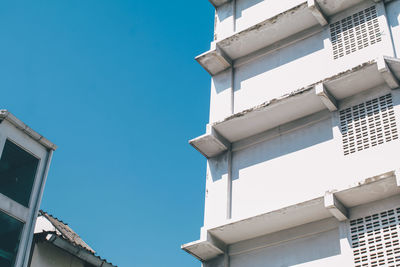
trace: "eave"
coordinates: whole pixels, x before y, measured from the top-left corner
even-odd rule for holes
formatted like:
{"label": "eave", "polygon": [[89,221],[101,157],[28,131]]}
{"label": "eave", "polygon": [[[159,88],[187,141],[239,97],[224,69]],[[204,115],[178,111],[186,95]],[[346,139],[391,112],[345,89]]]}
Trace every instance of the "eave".
{"label": "eave", "polygon": [[54,233],[41,233],[36,235],[38,240],[44,240],[65,251],[96,267],[116,267],[116,266],[97,256],[95,254],[81,246],[74,244],[60,236]]}
{"label": "eave", "polygon": [[[236,60],[252,54],[258,51],[276,49],[289,44],[309,34],[308,30],[317,27],[321,28],[329,22],[329,17],[353,6],[361,3],[365,0],[345,0],[327,1],[307,0],[281,13],[266,19],[250,27],[235,33],[221,40],[218,40],[213,43],[212,49],[196,57],[196,59],[203,68],[213,76],[231,67]],[[210,0],[215,7],[230,1],[224,1]]]}
{"label": "eave", "polygon": [[[382,57],[376,60],[369,61],[325,79],[293,91],[292,93],[284,95],[278,98],[270,100],[260,105],[235,114],[219,122],[214,123],[209,127],[213,130],[190,141],[190,144],[208,158],[217,156],[227,150],[230,144],[234,147],[234,143],[267,131],[275,129],[292,121],[294,121],[327,109],[333,111],[337,109],[337,102],[351,96],[386,83],[392,89],[399,87],[400,73],[400,60],[396,58]],[[224,146],[219,145],[223,142]]]}
{"label": "eave", "polygon": [[10,123],[33,139],[45,147],[50,150],[56,150],[57,146],[46,138],[35,131],[20,120],[8,111],[4,109],[0,109],[0,123],[4,120],[8,121]]}
{"label": "eave", "polygon": [[[225,246],[258,237],[310,223],[333,217],[340,221],[349,219],[348,214],[348,209],[375,201],[382,200],[400,194],[400,185],[399,172],[395,170],[383,174],[365,179],[353,185],[340,189],[329,190],[324,194],[319,197],[297,204],[248,218],[228,221],[227,223],[213,227],[207,228],[207,235],[220,241]],[[181,246],[184,250],[201,260],[210,260],[223,253],[217,253],[213,250],[206,250],[206,248],[212,240],[201,240]],[[195,244],[203,246],[201,249],[190,244]]]}

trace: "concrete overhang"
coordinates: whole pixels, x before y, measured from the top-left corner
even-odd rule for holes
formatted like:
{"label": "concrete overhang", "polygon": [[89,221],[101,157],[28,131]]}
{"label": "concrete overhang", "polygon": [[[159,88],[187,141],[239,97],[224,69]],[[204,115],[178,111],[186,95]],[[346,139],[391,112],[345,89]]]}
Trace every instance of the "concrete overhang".
{"label": "concrete overhang", "polygon": [[207,158],[211,158],[216,156],[222,153],[230,148],[230,143],[213,128],[212,127],[208,127],[207,133],[199,137],[193,139],[189,141],[190,146],[191,145],[202,154]]}
{"label": "concrete overhang", "polygon": [[206,261],[214,258],[220,255],[224,254],[224,251],[219,248],[210,241],[206,240],[199,240],[186,244],[182,245],[181,248],[188,253],[192,255],[201,261]]}
{"label": "concrete overhang", "polygon": [[[330,1],[318,0],[309,0],[301,2],[292,8],[238,32],[221,40],[213,42],[213,49],[196,57],[196,59],[202,67],[212,75],[215,75],[231,67],[234,61],[258,51],[264,50],[265,48],[276,49],[291,43],[301,38],[298,34],[303,35],[307,35],[308,30],[318,25],[320,28],[328,23],[329,17],[366,0],[334,0]],[[213,0],[212,3],[217,5],[220,3],[230,2]]]}
{"label": "concrete overhang", "polygon": [[[283,125],[327,109],[332,111],[336,109],[337,101],[341,100],[386,83],[392,89],[399,87],[400,71],[400,60],[396,58],[382,57],[377,60],[369,61],[325,79],[299,89],[275,99],[266,102],[260,105],[235,114],[219,122],[214,123],[209,126],[218,134],[218,138],[213,138],[208,135],[204,135],[190,141],[193,146],[207,157],[217,156],[227,150],[230,144],[231,144],[270,130],[282,131]],[[215,139],[222,140],[226,140],[223,148]]]}
{"label": "concrete overhang", "polygon": [[[207,228],[207,234],[220,241],[226,246],[243,241],[299,226],[305,224],[329,218],[335,217],[340,221],[348,219],[347,214],[347,210],[354,207],[394,196],[400,194],[399,182],[398,171],[389,171],[389,172],[373,177],[368,178],[345,188],[330,190],[319,197],[311,200],[305,201],[301,203],[248,218],[228,221],[227,223],[213,227]],[[194,247],[192,244],[205,244],[212,241],[198,241],[181,246],[191,254],[200,259],[211,259],[219,255],[213,250],[202,249],[198,255],[199,249]],[[342,211],[340,216],[335,215],[332,211],[333,208]],[[330,203],[329,199],[335,200]]]}
{"label": "concrete overhang", "polygon": [[56,150],[57,148],[58,147],[43,136],[36,132],[31,128],[24,123],[8,111],[4,109],[0,109],[0,123],[4,120],[8,121],[10,123],[33,139],[45,147],[50,150]]}

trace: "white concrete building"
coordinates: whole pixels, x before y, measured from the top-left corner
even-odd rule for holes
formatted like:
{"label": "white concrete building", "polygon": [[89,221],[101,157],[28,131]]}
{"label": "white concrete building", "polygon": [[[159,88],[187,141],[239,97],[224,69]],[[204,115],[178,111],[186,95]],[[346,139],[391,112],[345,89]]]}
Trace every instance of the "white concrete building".
{"label": "white concrete building", "polygon": [[34,228],[53,152],[57,147],[44,137],[36,132],[6,110],[0,110],[0,225],[0,267],[18,267],[27,266],[28,263]]}
{"label": "white concrete building", "polygon": [[207,170],[204,225],[201,229],[199,240],[183,245],[183,249],[202,261],[204,267],[313,266],[400,266],[400,143],[399,138],[400,116],[400,61],[397,57],[400,52],[400,0],[209,0],[216,8],[215,33],[210,50],[195,58],[211,75],[210,119],[204,134],[189,142],[207,158]]}

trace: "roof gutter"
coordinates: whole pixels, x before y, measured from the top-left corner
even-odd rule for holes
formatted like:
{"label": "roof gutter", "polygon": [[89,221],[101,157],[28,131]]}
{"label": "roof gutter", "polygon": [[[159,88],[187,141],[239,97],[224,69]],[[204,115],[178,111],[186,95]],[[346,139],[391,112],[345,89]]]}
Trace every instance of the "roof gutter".
{"label": "roof gutter", "polygon": [[93,265],[97,267],[117,267],[95,255],[83,248],[72,244],[70,242],[55,234],[49,234],[46,239],[47,242],[51,243],[55,246],[79,258],[84,261]]}

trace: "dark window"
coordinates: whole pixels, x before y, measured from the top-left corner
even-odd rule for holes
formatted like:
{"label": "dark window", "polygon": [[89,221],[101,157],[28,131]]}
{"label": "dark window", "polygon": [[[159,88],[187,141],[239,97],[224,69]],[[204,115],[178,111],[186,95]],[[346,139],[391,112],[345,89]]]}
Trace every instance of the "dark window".
{"label": "dark window", "polygon": [[8,140],[7,139],[0,161],[0,192],[8,197],[25,206],[28,207],[31,193],[39,160],[35,157]]}
{"label": "dark window", "polygon": [[23,226],[23,223],[1,212],[0,213],[0,267],[10,267],[14,266],[14,263],[18,248],[20,238]]}

